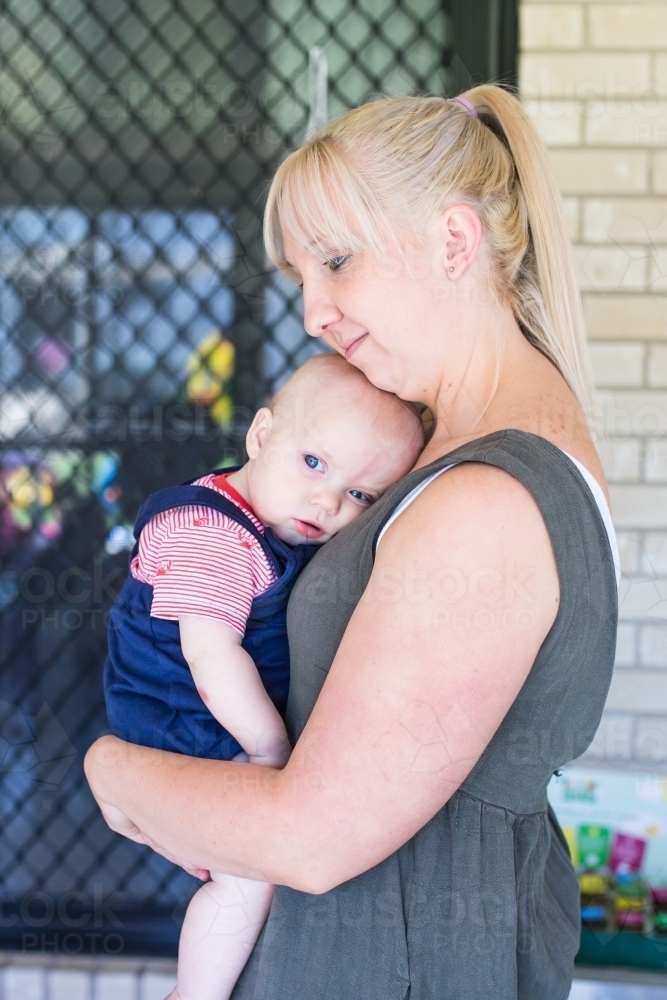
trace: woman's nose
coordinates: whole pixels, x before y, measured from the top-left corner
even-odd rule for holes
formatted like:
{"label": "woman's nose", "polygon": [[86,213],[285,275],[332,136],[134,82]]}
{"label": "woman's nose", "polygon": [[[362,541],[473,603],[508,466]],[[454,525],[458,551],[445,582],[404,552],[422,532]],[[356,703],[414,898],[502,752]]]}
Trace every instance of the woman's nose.
{"label": "woman's nose", "polygon": [[322,490],[312,497],[311,502],[319,507],[331,516],[336,516],[340,510],[341,504],[341,498],[335,491],[327,490]]}
{"label": "woman's nose", "polygon": [[309,282],[304,278],[303,289],[304,311],[304,327],[309,335],[315,337],[321,337],[325,335],[329,327],[342,319],[342,313],[331,298],[328,292],[326,282],[321,279],[312,278]]}

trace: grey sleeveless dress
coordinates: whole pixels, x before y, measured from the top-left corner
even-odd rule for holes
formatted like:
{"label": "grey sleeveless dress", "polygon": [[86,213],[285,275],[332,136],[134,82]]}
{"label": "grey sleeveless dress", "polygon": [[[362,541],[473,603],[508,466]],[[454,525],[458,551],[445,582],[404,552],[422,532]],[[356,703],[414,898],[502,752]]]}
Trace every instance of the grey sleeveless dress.
{"label": "grey sleeveless dress", "polygon": [[371,574],[376,537],[402,498],[439,468],[459,462],[484,462],[504,469],[527,487],[538,505],[551,538],[559,573],[561,597],[558,615],[517,698],[480,760],[451,800],[412,839],[378,866],[319,897],[279,886],[267,923],[231,1000],[567,1000],[579,938],[579,891],[563,835],[547,802],[546,787],[554,770],[584,752],[596,732],[611,678],[616,639],[617,589],[610,545],[598,507],[584,479],[566,456],[544,439],[511,429],[479,439],[408,475],[356,521],[327,544],[304,571],[293,592],[289,609],[292,674],[288,719],[293,739],[299,736],[314,705],[347,624]]}

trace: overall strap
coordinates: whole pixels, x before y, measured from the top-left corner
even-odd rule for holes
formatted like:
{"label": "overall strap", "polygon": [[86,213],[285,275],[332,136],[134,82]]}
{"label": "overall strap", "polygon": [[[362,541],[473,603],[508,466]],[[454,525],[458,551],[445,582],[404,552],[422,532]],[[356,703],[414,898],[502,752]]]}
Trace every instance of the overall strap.
{"label": "overall strap", "polygon": [[236,504],[219,492],[208,487],[185,484],[185,485],[164,488],[151,495],[140,508],[134,526],[135,547],[132,554],[134,558],[141,532],[150,519],[159,514],[179,507],[190,506],[201,506],[213,509],[229,517],[250,533],[261,546],[270,564],[278,576],[282,573],[282,569],[275,554],[263,535],[244,511]]}

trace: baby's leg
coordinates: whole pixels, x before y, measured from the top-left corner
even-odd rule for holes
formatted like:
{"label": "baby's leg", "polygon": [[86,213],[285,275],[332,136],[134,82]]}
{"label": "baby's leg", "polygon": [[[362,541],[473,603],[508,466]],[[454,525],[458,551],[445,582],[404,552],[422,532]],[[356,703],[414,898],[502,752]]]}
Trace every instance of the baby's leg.
{"label": "baby's leg", "polygon": [[177,987],[166,1000],[227,1000],[251,953],[269,910],[274,890],[274,885],[211,872],[211,880],[199,889],[189,904],[180,936],[177,979]]}

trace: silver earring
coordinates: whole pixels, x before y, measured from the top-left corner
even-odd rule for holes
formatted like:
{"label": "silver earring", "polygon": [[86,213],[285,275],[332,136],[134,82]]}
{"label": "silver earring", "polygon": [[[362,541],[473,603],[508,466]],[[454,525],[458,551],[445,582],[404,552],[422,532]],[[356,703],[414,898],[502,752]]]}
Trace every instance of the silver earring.
{"label": "silver earring", "polygon": [[450,266],[449,269],[450,272],[453,272],[455,268],[453,267],[455,266]]}

